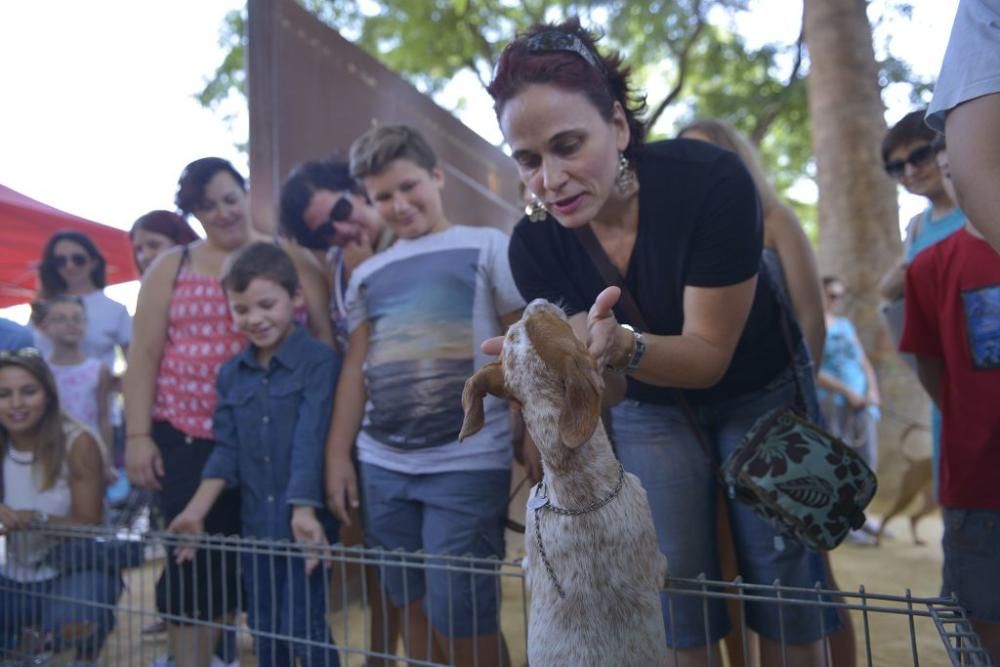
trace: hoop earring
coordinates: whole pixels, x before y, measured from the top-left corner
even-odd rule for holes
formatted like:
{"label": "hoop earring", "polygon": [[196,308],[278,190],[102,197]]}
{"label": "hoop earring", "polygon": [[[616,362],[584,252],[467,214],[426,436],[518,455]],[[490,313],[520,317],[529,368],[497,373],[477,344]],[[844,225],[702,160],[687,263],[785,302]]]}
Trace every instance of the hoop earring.
{"label": "hoop earring", "polygon": [[617,171],[615,179],[615,187],[619,194],[624,196],[630,193],[636,182],[636,174],[629,161],[623,153],[619,153],[619,157],[617,167]]}
{"label": "hoop earring", "polygon": [[548,212],[540,200],[534,195],[532,195],[532,200],[525,208],[525,213],[530,222],[536,223],[545,220],[548,214]]}

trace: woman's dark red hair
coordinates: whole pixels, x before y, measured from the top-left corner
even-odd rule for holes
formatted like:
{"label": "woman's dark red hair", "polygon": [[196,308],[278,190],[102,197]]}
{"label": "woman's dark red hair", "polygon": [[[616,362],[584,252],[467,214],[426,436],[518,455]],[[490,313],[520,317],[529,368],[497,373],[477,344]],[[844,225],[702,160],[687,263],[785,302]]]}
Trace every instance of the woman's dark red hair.
{"label": "woman's dark red hair", "polygon": [[[603,57],[595,48],[600,36],[582,28],[578,18],[573,17],[559,24],[537,24],[515,38],[502,52],[493,79],[487,89],[494,101],[494,109],[499,119],[507,102],[519,94],[524,87],[533,84],[549,84],[570,91],[583,93],[594,105],[604,119],[611,121],[615,101],[619,102],[624,110],[630,131],[630,141],[623,154],[631,160],[644,143],[646,128],[640,117],[646,110],[645,97],[634,90],[630,83],[631,70],[616,52]],[[604,73],[573,51],[532,51],[528,43],[534,35],[550,30],[554,30],[577,36],[604,66]]]}
{"label": "woman's dark red hair", "polygon": [[[134,223],[129,233],[130,239],[134,241],[135,233],[140,230],[156,233],[169,238],[177,245],[186,245],[198,240],[198,236],[183,217],[176,213],[165,210],[154,210],[138,218]],[[138,258],[133,248],[133,258],[138,268],[139,265]]]}

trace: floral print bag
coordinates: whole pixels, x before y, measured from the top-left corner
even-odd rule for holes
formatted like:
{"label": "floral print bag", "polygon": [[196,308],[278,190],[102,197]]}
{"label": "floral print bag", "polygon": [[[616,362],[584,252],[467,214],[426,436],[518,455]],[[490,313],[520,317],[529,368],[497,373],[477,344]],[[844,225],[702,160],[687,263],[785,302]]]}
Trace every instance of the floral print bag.
{"label": "floral print bag", "polygon": [[833,549],[843,541],[850,530],[860,528],[865,522],[864,510],[875,495],[878,483],[875,474],[856,452],[832,435],[812,423],[795,409],[785,408],[775,410],[761,417],[745,436],[744,443],[721,465],[721,476],[730,496],[749,505],[781,534],[791,537],[812,549],[825,550]]}

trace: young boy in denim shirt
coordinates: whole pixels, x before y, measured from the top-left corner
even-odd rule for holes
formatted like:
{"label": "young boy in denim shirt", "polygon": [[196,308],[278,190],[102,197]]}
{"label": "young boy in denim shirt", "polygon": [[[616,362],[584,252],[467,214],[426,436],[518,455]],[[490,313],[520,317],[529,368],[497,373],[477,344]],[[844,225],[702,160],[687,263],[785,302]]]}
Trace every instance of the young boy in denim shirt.
{"label": "young boy in denim shirt", "polygon": [[[512,452],[509,407],[496,399],[486,403],[486,428],[459,444],[458,437],[464,416],[461,399],[465,380],[490,359],[479,350],[482,340],[503,334],[507,326],[518,319],[525,304],[513,281],[507,259],[508,237],[496,229],[451,224],[443,210],[441,192],[445,177],[428,142],[407,126],[382,126],[365,133],[351,148],[351,174],[362,181],[380,216],[398,238],[390,248],[362,262],[351,274],[347,295],[349,338],[327,449],[327,496],[341,521],[349,521],[348,508],[358,506],[357,479],[351,455],[356,440],[366,542],[369,546],[446,556],[503,557]],[[440,560],[430,560],[427,567],[384,567],[382,581],[394,606],[405,608],[405,641],[410,658],[484,667],[496,663],[500,654],[496,574],[445,571]]]}
{"label": "young boy in denim shirt", "polygon": [[[236,325],[249,338],[250,346],[221,366],[217,382],[219,397],[213,427],[216,446],[205,465],[201,485],[183,512],[172,522],[169,531],[201,534],[204,518],[224,488],[239,485],[242,500],[241,519],[243,536],[269,540],[294,540],[301,545],[315,545],[337,540],[336,524],[324,508],[322,481],[325,439],[330,419],[333,391],[339,371],[339,358],[332,349],[310,337],[295,321],[295,311],[303,306],[295,268],[287,254],[273,243],[256,242],[235,254],[221,279]],[[242,562],[250,625],[256,634],[257,664],[264,666],[293,664],[296,656],[304,665],[340,665],[325,618],[327,605],[325,578],[315,559],[245,553]],[[178,550],[178,561],[193,557],[193,548]],[[294,637],[296,642],[271,638],[271,634]]]}

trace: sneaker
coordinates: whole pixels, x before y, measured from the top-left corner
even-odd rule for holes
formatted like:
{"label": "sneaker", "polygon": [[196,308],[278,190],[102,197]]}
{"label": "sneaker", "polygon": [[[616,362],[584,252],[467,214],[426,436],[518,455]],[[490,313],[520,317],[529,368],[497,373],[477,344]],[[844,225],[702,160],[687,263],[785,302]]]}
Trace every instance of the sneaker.
{"label": "sneaker", "polygon": [[875,537],[864,530],[862,527],[861,529],[853,530],[848,533],[846,540],[853,544],[861,546],[873,546],[877,543]]}
{"label": "sneaker", "polygon": [[210,667],[240,667],[240,663],[238,659],[235,660],[230,663],[225,663],[222,659],[215,655],[213,655],[210,663]]}
{"label": "sneaker", "polygon": [[141,635],[147,635],[166,633],[167,629],[166,623],[163,619],[158,619],[145,626],[141,630]]}

